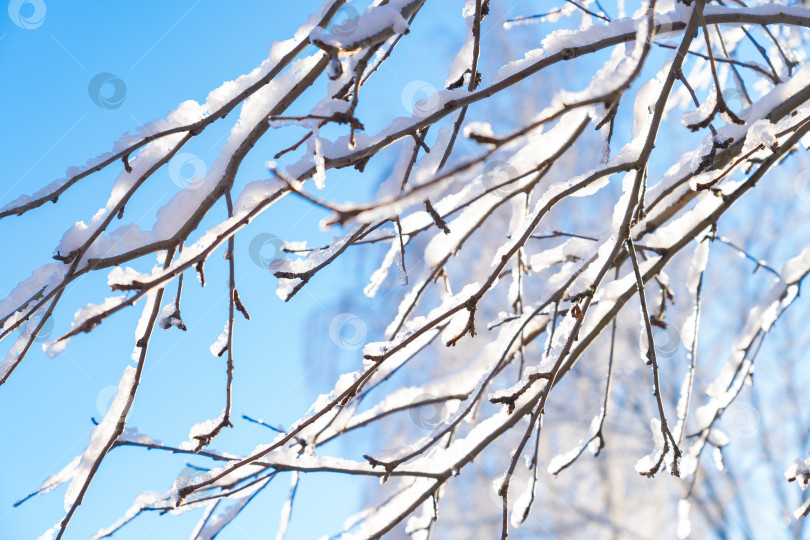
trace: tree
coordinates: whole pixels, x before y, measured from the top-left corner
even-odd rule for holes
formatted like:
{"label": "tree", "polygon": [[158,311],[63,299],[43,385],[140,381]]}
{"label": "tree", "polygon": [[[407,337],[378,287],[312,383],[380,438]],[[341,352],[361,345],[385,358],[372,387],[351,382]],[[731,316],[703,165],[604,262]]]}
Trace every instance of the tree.
{"label": "tree", "polygon": [[[754,364],[783,313],[795,303],[810,264],[803,214],[782,221],[766,214],[807,200],[807,179],[798,153],[809,129],[810,71],[801,63],[810,10],[798,5],[652,1],[626,15],[624,3],[573,2],[503,23],[505,7],[486,0],[466,0],[466,38],[448,69],[443,90],[418,79],[382,103],[373,89],[390,59],[405,55],[431,3],[420,0],[393,0],[366,5],[329,0],[255,70],[211,92],[203,105],[191,100],[35,194],[13,202],[0,211],[6,222],[57,200],[100,170],[120,169],[104,209],[66,231],[51,262],[37,269],[2,301],[2,337],[16,340],[0,367],[0,385],[11,380],[75,281],[98,274],[117,296],[71,306],[74,320],[43,345],[49,356],[58,354],[83,333],[90,338],[137,304],[142,308],[131,360],[85,450],[40,488],[46,492],[66,482],[66,515],[49,533],[62,538],[100,469],[116,448],[133,447],[209,458],[210,468],[181,473],[166,492],[140,495],[124,517],[97,535],[111,535],[143,513],[204,509],[195,537],[213,538],[275,479],[289,472],[291,487],[278,534],[283,537],[305,473],[325,472],[381,479],[367,509],[347,521],[347,535],[362,538],[405,533],[425,539],[438,529],[460,537],[487,531],[502,537],[528,529],[646,537],[671,526],[681,536],[754,532],[760,525],[730,518],[727,492],[744,516],[747,504],[733,498],[761,472],[798,520],[808,511],[784,479],[808,483],[808,461],[775,457],[771,433],[763,428],[735,447],[721,430],[737,399],[753,380]],[[240,237],[284,302],[292,302],[316,280],[337,280],[330,270],[359,251],[381,259],[368,284],[344,283],[351,295],[394,295],[394,307],[384,323],[346,313],[330,319],[330,336],[354,354],[354,365],[286,429],[250,418],[236,423],[233,398],[238,328],[247,324],[252,298],[239,293],[235,260]],[[222,414],[192,427],[188,442],[159,443],[128,423],[156,333],[195,332],[184,316],[191,273],[201,281],[220,264],[227,275],[225,327],[210,349],[223,363]],[[322,224],[340,235],[320,248],[250,229],[253,222],[289,198],[299,198],[324,212]],[[152,229],[118,224],[157,171],[166,169],[183,187],[158,210]],[[199,172],[185,148],[241,106],[215,163]],[[245,456],[214,450],[217,438],[252,422],[278,432]],[[790,404],[807,378],[804,373],[776,374],[760,382],[764,393]],[[773,421],[797,427],[784,437],[795,459],[807,450],[807,421],[791,410]],[[268,153],[267,180],[236,178],[245,157],[259,144]],[[643,477],[656,477],[654,505],[630,508],[621,497]],[[545,33],[540,47],[516,56],[510,36],[533,22]],[[374,197],[364,203],[365,179],[391,151],[398,157]],[[744,247],[770,223],[778,227],[768,260]],[[324,189],[340,168],[352,172],[347,202],[339,202]],[[366,426],[389,437],[381,444],[334,446]],[[719,477],[703,463],[710,452],[721,469],[724,457],[743,474]],[[483,509],[493,475],[498,508]],[[781,334],[778,344],[790,352],[799,332]],[[746,303],[732,308],[716,290],[728,291]],[[269,262],[261,251],[270,244],[285,255]],[[576,512],[554,508],[557,489]],[[761,271],[752,285],[742,282],[747,266]],[[291,145],[270,134],[303,132]],[[586,449],[599,459],[582,465]],[[385,280],[395,267],[400,284]],[[180,173],[190,163],[196,175]]]}

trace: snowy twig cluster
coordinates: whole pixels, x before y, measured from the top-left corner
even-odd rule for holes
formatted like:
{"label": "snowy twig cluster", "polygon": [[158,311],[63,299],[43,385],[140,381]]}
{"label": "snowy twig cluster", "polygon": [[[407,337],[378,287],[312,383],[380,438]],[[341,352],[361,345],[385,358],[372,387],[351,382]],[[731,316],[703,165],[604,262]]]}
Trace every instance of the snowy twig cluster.
{"label": "snowy twig cluster", "polygon": [[[641,353],[653,397],[652,450],[638,460],[635,471],[650,478],[666,468],[675,476],[694,478],[705,445],[720,449],[728,442],[715,425],[749,380],[760,344],[784,310],[793,303],[810,268],[810,249],[796,250],[780,270],[716,234],[733,204],[756,190],[770,171],[783,164],[810,132],[810,78],[799,30],[810,27],[810,8],[772,4],[708,3],[704,0],[643,2],[634,13],[612,19],[598,1],[565,2],[542,16],[497,21],[495,0],[466,0],[462,13],[466,36],[447,73],[445,88],[414,104],[409,117],[392,116],[383,130],[366,134],[362,116],[364,87],[385,76],[379,66],[403,50],[430,2],[423,0],[374,1],[363,10],[357,1],[329,0],[286,41],[275,43],[259,68],[211,92],[204,103],[185,101],[166,117],[117,142],[112,151],[0,211],[0,219],[36,210],[101,169],[121,167],[105,207],[65,232],[53,261],[37,269],[0,303],[1,338],[17,339],[0,365],[0,384],[8,383],[71,284],[85,274],[107,272],[109,288],[119,294],[77,309],[71,327],[44,347],[49,355],[58,355],[75,335],[91,332],[117,313],[143,301],[130,365],[124,369],[114,401],[80,456],[42,485],[41,492],[66,482],[65,516],[49,533],[61,539],[105,457],[116,447],[127,446],[206,456],[215,466],[140,497],[122,519],[96,536],[108,536],[144,512],[206,509],[193,537],[212,538],[279,474],[291,472],[290,498],[281,513],[283,538],[302,474],[317,471],[378,477],[391,489],[389,497],[346,521],[345,537],[377,538],[401,525],[414,538],[430,538],[449,485],[487,450],[517,432],[496,491],[502,502],[501,538],[526,520],[538,495],[541,461],[554,476],[571,466],[589,447],[597,455],[604,446],[620,313],[638,300],[641,311]],[[309,250],[287,239],[287,252],[302,254],[270,264],[280,299],[290,301],[336,259],[364,246],[386,245],[380,265],[362,291],[371,298],[382,288],[393,264],[400,270],[398,305],[383,335],[357,353],[357,370],[345,374],[296,421],[245,457],[208,448],[222,430],[232,428],[233,343],[239,318],[251,319],[235,285],[235,237],[286,196],[302,198],[329,213],[322,225],[344,230],[331,245]],[[206,265],[223,245],[228,268],[228,319],[210,351],[226,360],[222,415],[192,427],[188,442],[171,444],[155,441],[127,426],[155,326],[174,332],[188,330],[181,316],[184,274],[196,272],[204,286]],[[734,354],[692,414],[703,301],[701,289],[711,249],[718,242],[733,247],[775,276],[768,296],[751,311],[733,347]],[[114,227],[140,189],[189,142],[239,107],[239,114],[212,168],[162,206],[151,231],[132,223]],[[569,451],[547,457],[540,451],[543,423],[555,421],[555,392],[588,354],[608,365],[601,405],[584,438]],[[356,460],[331,456],[323,445],[364,426],[385,424],[398,413],[440,404],[445,413],[429,434],[398,447],[357,452]],[[540,107],[522,111],[512,126],[489,106],[555,69],[586,60],[595,53],[603,59],[582,89],[557,88]],[[666,309],[684,286],[694,307],[681,336],[691,359],[675,406],[665,381],[672,373],[656,354],[656,328],[667,328]],[[359,178],[374,157],[390,148],[399,152],[398,161],[372,201],[336,202],[321,194],[335,168],[354,168]],[[269,161],[267,176],[240,187],[235,180],[243,159],[269,131],[305,129],[303,139],[267,158],[290,160],[284,167]],[[487,39],[491,26],[508,33],[532,22],[574,21],[579,16],[580,26],[549,31],[539,47],[514,60]],[[371,393],[422,359],[454,354],[464,357],[455,370],[398,390]],[[665,147],[674,129],[694,136],[693,150],[673,158]],[[310,87],[323,93],[307,115],[284,115]],[[221,199],[229,214],[203,232],[199,226]],[[337,28],[329,23],[347,5],[358,6],[357,16]],[[532,479],[516,494],[512,482],[526,459]],[[806,464],[796,462],[790,477],[807,484]],[[160,263],[146,274],[132,267],[157,255]],[[497,59],[495,72],[481,70],[486,54]],[[753,38],[756,31],[773,41],[769,52]],[[737,90],[744,107],[734,109],[728,85]],[[682,252],[693,253],[685,270],[676,260]],[[597,221],[577,217],[593,210]],[[176,294],[164,304],[166,287]]]}

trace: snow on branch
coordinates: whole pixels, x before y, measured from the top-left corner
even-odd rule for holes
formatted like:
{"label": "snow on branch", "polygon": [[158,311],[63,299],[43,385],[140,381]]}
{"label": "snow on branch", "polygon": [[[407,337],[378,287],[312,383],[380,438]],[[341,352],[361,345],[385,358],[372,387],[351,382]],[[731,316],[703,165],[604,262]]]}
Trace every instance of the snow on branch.
{"label": "snow on branch", "polygon": [[[655,500],[678,522],[657,518],[657,530],[675,530],[682,538],[700,526],[691,508],[707,508],[704,485],[719,486],[700,459],[708,444],[721,471],[741,466],[722,451],[733,442],[718,424],[751,380],[762,344],[797,298],[810,261],[799,204],[808,203],[807,169],[788,174],[810,138],[810,67],[803,65],[810,8],[755,2],[749,7],[709,5],[703,0],[644,2],[628,17],[626,2],[565,0],[543,12],[508,19],[503,7],[489,0],[466,0],[462,9],[416,0],[358,1],[327,0],[286,41],[276,42],[258,67],[210,92],[204,102],[185,101],[166,116],[125,135],[106,153],[0,209],[1,225],[85,186],[84,179],[108,169],[117,172],[101,209],[80,209],[46,261],[0,300],[0,338],[13,343],[0,366],[0,385],[16,383],[11,377],[36,344],[54,357],[79,333],[94,341],[120,312],[143,300],[132,352],[110,404],[83,451],[28,497],[67,484],[64,518],[46,533],[61,539],[107,455],[118,448],[210,460],[137,497],[129,510],[95,537],[108,537],[148,512],[171,515],[200,509],[193,538],[214,538],[284,477],[278,539],[311,513],[308,475],[373,479],[364,510],[346,520],[341,538],[375,538],[401,530],[415,538],[509,536],[510,527],[539,527],[529,516],[564,515],[551,482],[576,501],[574,535],[630,530],[615,497],[640,474],[651,478],[665,467],[689,484],[682,494],[666,491]],[[261,444],[224,453],[213,448],[221,433],[245,429],[235,410],[239,378],[254,374],[255,351],[241,354],[239,324],[271,324],[247,290],[276,291],[273,317],[286,317],[314,297],[325,314],[341,308],[328,333],[350,363],[319,370],[331,378],[322,395],[307,395],[313,384],[291,388],[311,405],[286,425],[239,415],[264,435]],[[193,410],[198,423],[162,442],[128,425],[156,325],[165,330],[159,341],[189,339],[205,343],[222,367],[213,410]],[[173,174],[198,157],[185,151],[215,122],[227,120],[208,161],[157,206],[152,224],[127,215],[135,196],[149,198],[155,174]],[[228,312],[210,336],[190,322],[200,292],[182,280],[191,271],[204,287],[209,269],[228,274],[224,287],[212,278],[204,291],[223,300]],[[797,459],[783,476],[804,488],[810,480],[808,460]],[[427,80],[406,81],[390,67],[403,58]],[[294,321],[315,345],[322,345],[317,321]],[[460,508],[481,512],[481,531],[456,518]],[[496,505],[488,510],[458,494],[489,492]],[[267,169],[250,172],[242,165],[248,155],[260,155]],[[332,240],[312,242],[304,222],[327,232]],[[340,307],[317,295],[326,288],[345,294]],[[348,345],[342,336],[348,319],[363,336]],[[255,267],[237,267],[238,249],[245,244]],[[313,210],[287,214],[287,195]],[[599,482],[605,505],[582,497]],[[91,276],[86,295],[78,301],[72,286]],[[255,233],[259,219],[280,224],[277,231]],[[529,21],[544,25],[540,48],[536,43]],[[803,388],[797,374],[779,400]],[[700,329],[736,327],[736,336]],[[797,519],[809,513],[807,502],[793,513]],[[63,313],[74,313],[69,329],[62,324]],[[797,414],[797,433],[808,432]],[[703,351],[729,351],[720,359]],[[400,280],[386,279],[395,265]],[[590,448],[596,460],[579,459]],[[163,305],[167,287],[176,294]]]}

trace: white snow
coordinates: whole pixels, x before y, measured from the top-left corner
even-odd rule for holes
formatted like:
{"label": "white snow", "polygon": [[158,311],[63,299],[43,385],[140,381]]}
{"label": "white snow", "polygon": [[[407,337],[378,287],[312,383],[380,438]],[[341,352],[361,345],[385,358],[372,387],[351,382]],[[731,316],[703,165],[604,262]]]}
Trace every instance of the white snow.
{"label": "white snow", "polygon": [[341,35],[318,28],[313,29],[309,34],[310,41],[319,41],[343,51],[353,51],[359,43],[372,37],[387,28],[391,28],[396,34],[401,34],[407,31],[409,25],[400,12],[414,0],[392,0],[386,5],[382,6],[378,5],[370,7],[367,11],[359,16],[354,22],[355,27],[352,32],[347,35]]}
{"label": "white snow", "polygon": [[762,144],[766,149],[775,149],[777,144],[776,134],[777,130],[777,126],[766,119],[761,119],[751,124],[747,132],[742,151],[742,154],[746,154]]}
{"label": "white snow", "polygon": [[88,480],[93,464],[104,455],[113,439],[113,435],[120,419],[125,417],[124,411],[128,408],[128,403],[136,381],[136,368],[127,365],[119,382],[118,391],[102,421],[91,432],[90,441],[87,447],[82,453],[78,463],[72,462],[75,466],[70,473],[64,471],[64,475],[70,475],[71,480],[65,493],[64,506],[65,511],[69,511],[72,505],[75,504],[85,484]]}
{"label": "white snow", "polygon": [[228,340],[228,331],[229,325],[227,322],[224,326],[223,330],[218,336],[214,343],[210,345],[209,349],[212,355],[218,358],[226,345]]}
{"label": "white snow", "polygon": [[319,136],[317,127],[313,126],[312,131],[313,136],[308,141],[308,145],[312,148],[313,158],[316,166],[316,170],[313,179],[318,190],[324,189],[326,180],[325,163],[323,152],[323,144]]}
{"label": "white snow", "polygon": [[133,442],[148,445],[159,445],[163,442],[151,438],[147,435],[140,432],[137,427],[127,427],[117,439],[120,442]]}
{"label": "white snow", "polygon": [[113,532],[137,516],[140,511],[145,508],[151,508],[156,507],[165,496],[157,492],[146,491],[140,494],[136,497],[132,505],[124,514],[122,517],[108,527],[100,529],[89,540],[98,540],[107,537]]}
{"label": "white snow", "polygon": [[456,55],[448,71],[444,86],[447,87],[459,79],[466,70],[471,68],[473,61],[473,53],[474,37],[472,32],[473,24],[475,17],[475,0],[466,0],[462,13],[466,21],[466,25],[465,40]]}
{"label": "white snow", "polygon": [[788,481],[797,481],[803,491],[810,482],[810,458],[804,459],[797,458],[788,468],[785,473],[785,476]]}
{"label": "white snow", "polygon": [[221,423],[224,418],[225,410],[223,409],[221,413],[215,418],[202,421],[192,426],[189,432],[188,440],[181,443],[179,447],[185,450],[193,450],[198,446],[199,440],[194,437],[199,436],[206,435],[212,431],[215,427]]}
{"label": "white snow", "polygon": [[[126,297],[121,295],[106,298],[102,304],[88,304],[76,311],[71,326],[72,329],[78,328],[89,319],[108,310],[124,301]],[[46,342],[43,346],[44,351],[50,358],[54,358],[65,349],[70,340],[69,338],[61,341],[52,341]]]}
{"label": "white snow", "polygon": [[198,540],[210,540],[214,538],[222,531],[224,527],[230,523],[259,490],[263,489],[270,479],[267,479],[256,483],[238,492],[239,495],[231,501],[226,499],[222,501],[214,507],[212,506],[210,513],[206,513],[203,520],[199,523],[195,535],[191,537]]}
{"label": "white snow", "polygon": [[678,506],[678,519],[676,531],[678,538],[683,539],[690,537],[691,531],[690,511],[691,505],[687,499],[680,499]]}
{"label": "white snow", "polygon": [[664,447],[664,436],[661,427],[661,423],[659,419],[653,418],[650,423],[650,427],[653,435],[654,449],[652,453],[643,457],[636,463],[635,468],[636,472],[643,474],[651,470],[661,457]]}
{"label": "white snow", "polygon": [[681,122],[683,126],[687,126],[699,124],[708,118],[714,110],[717,103],[717,92],[713,87],[706,97],[701,103],[697,110],[684,113],[681,118]]}
{"label": "white snow", "polygon": [[562,454],[558,454],[551,459],[547,467],[547,471],[551,474],[555,475],[559,473],[561,468],[575,458],[589,442],[589,440],[597,434],[601,423],[604,417],[605,411],[604,407],[602,407],[599,414],[593,418],[590,424],[588,435],[580,440],[577,445],[570,450]]}

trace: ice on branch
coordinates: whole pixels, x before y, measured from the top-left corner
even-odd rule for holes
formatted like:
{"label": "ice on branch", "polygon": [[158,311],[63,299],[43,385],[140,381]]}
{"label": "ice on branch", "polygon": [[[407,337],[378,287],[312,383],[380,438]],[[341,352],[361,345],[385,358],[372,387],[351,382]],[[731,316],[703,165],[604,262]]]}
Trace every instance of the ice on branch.
{"label": "ice on branch", "polygon": [[[526,478],[527,476],[532,475],[532,471],[527,471],[519,465],[515,472],[517,474],[518,472],[522,473],[519,477],[522,481],[516,488],[510,497],[514,497],[514,502],[510,517],[510,523],[513,527],[518,528],[523,524],[531,509],[531,505],[535,497],[535,493],[537,484],[534,477]],[[510,481],[510,492],[512,492],[511,485]],[[513,482],[515,478],[514,474],[512,480]]]}
{"label": "ice on branch", "polygon": [[364,42],[373,38],[389,27],[397,34],[405,33],[408,29],[408,24],[401,12],[414,0],[393,0],[386,5],[372,7],[351,22],[354,28],[352,32],[342,34],[328,31],[318,28],[313,29],[309,36],[310,41],[323,43],[340,51],[353,52]]}
{"label": "ice on branch", "polygon": [[[594,447],[598,450],[599,445],[595,438],[599,432],[600,427],[604,419],[605,411],[604,407],[602,407],[599,414],[592,419],[588,432],[588,436],[580,440],[576,446],[564,454],[559,454],[553,457],[548,465],[547,470],[550,474],[556,475],[566,466],[576,459],[583,451],[587,447],[593,443],[597,443]],[[595,450],[594,454],[598,453]]]}
{"label": "ice on branch", "polygon": [[[98,323],[93,321],[93,318],[118,305],[126,299],[124,295],[113,296],[106,298],[104,302],[100,304],[89,304],[75,312],[71,328],[76,329],[80,328],[85,332],[89,331]],[[71,338],[47,342],[42,346],[48,357],[53,358],[64,350]]]}
{"label": "ice on branch", "polygon": [[681,118],[681,124],[686,127],[690,128],[695,127],[697,130],[697,126],[711,117],[715,110],[717,103],[717,94],[716,89],[712,88],[705,99],[700,104],[697,110],[684,113]]}
{"label": "ice on branch", "polygon": [[[417,317],[405,323],[404,330],[399,333],[394,339],[386,342],[377,342],[368,344],[363,348],[363,353],[366,358],[376,358],[382,355],[387,351],[399,346],[407,340],[411,335],[425,326],[436,318],[441,316],[452,308],[460,308],[465,305],[472,295],[481,287],[481,283],[471,283],[466,285],[460,292],[443,300],[442,304],[434,309],[426,316]],[[466,309],[456,309],[457,313],[463,313],[465,322],[469,319],[470,313]]]}
{"label": "ice on branch", "polygon": [[448,71],[444,86],[449,87],[464,77],[465,73],[473,64],[473,50],[475,38],[473,31],[476,9],[476,0],[466,0],[462,13],[466,23],[465,40],[455,57]]}
{"label": "ice on branch", "polygon": [[804,491],[810,481],[810,458],[806,459],[797,458],[788,468],[785,473],[785,476],[789,483],[796,481]]}
{"label": "ice on branch", "polygon": [[177,308],[176,299],[165,305],[159,314],[157,323],[160,328],[165,329],[175,327],[185,331],[186,327],[180,316],[180,314]]}
{"label": "ice on branch", "polygon": [[145,434],[140,432],[137,427],[127,427],[115,441],[119,443],[136,443],[142,445],[158,445],[162,444],[162,441],[152,439],[152,438]]}
{"label": "ice on branch", "polygon": [[203,515],[191,537],[198,540],[213,540],[227,525],[231,523],[247,504],[252,500],[255,495],[265,487],[272,477],[268,477],[265,479],[248,486],[238,491],[239,497],[230,497],[234,500],[227,500],[221,501],[217,504],[210,504],[209,509]]}
{"label": "ice on branch", "polygon": [[65,494],[64,505],[65,511],[69,511],[81,495],[92,472],[93,466],[107,451],[120,419],[124,417],[124,413],[136,382],[136,368],[127,365],[119,382],[118,391],[102,421],[92,431],[89,444],[83,452],[78,462],[73,461],[74,468],[69,472],[64,472],[64,477],[70,476],[70,483]]}
{"label": "ice on branch", "polygon": [[313,155],[316,169],[313,178],[317,189],[320,190],[324,189],[325,185],[326,177],[325,162],[323,152],[323,144],[318,132],[317,127],[312,127],[312,136],[308,142],[308,147]]}
{"label": "ice on branch", "polygon": [[24,310],[17,309],[40,291],[44,294],[60,283],[66,271],[66,266],[58,262],[53,262],[42,266],[34,270],[30,276],[19,283],[6,298],[0,301],[0,314],[9,317],[3,322],[2,329],[3,333],[17,326],[24,314]]}
{"label": "ice on branch", "polygon": [[372,274],[369,282],[364,289],[364,294],[369,298],[373,298],[388,275],[390,267],[400,253],[401,247],[399,238],[395,237],[391,242],[389,249],[386,253],[380,267]]}
{"label": "ice on branch", "polygon": [[336,237],[329,246],[323,249],[315,249],[308,253],[305,258],[291,259],[275,259],[270,266],[270,270],[279,280],[276,293],[280,299],[286,301],[311,277],[310,273],[314,271],[319,267],[327,263],[346,247],[347,243],[359,232],[355,229],[340,237]]}
{"label": "ice on branch", "polygon": [[[635,471],[641,474],[645,474],[654,469],[661,458],[664,451],[665,441],[664,434],[662,430],[661,422],[658,418],[653,418],[650,423],[650,427],[653,435],[654,449],[652,453],[641,458],[635,465]],[[664,459],[669,459],[666,455]]]}
{"label": "ice on branch", "polygon": [[132,505],[117,521],[108,527],[100,529],[89,540],[98,540],[109,537],[115,532],[138,516],[143,510],[160,506],[160,503],[165,499],[165,495],[155,492],[148,491],[139,494],[135,499]]}
{"label": "ice on branch", "polygon": [[218,417],[200,422],[191,427],[189,432],[188,441],[185,441],[180,444],[180,448],[184,450],[193,450],[198,447],[201,438],[213,431],[215,427],[221,424],[225,415],[225,410],[223,410]]}
{"label": "ice on branch", "polygon": [[750,125],[745,140],[742,151],[744,155],[762,145],[767,149],[772,151],[779,147],[776,136],[777,130],[777,126],[766,119],[758,120]]}
{"label": "ice on branch", "polygon": [[676,531],[678,538],[683,539],[688,538],[691,534],[692,529],[691,526],[690,514],[691,504],[688,499],[680,499],[678,506],[678,519]]}
{"label": "ice on branch", "polygon": [[226,323],[222,332],[220,333],[215,342],[210,345],[209,349],[212,355],[216,357],[220,357],[227,350],[227,346],[229,333],[229,325],[230,324]]}

